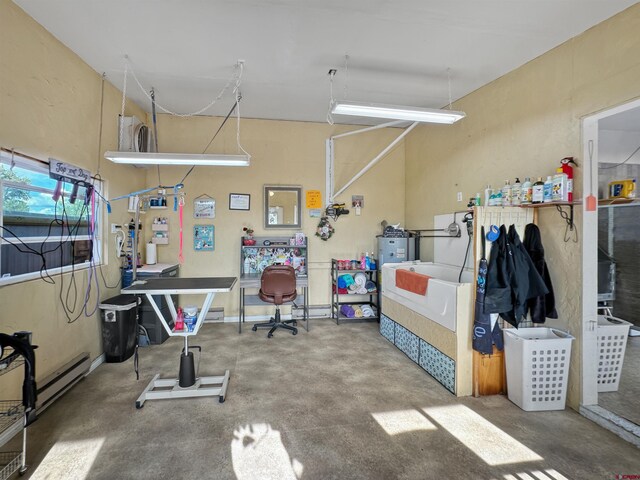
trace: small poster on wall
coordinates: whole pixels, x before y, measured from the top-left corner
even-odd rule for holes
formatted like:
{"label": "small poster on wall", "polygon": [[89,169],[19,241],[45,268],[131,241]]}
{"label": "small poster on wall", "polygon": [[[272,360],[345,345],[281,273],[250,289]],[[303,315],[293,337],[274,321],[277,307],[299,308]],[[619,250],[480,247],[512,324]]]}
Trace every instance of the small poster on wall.
{"label": "small poster on wall", "polygon": [[214,225],[194,225],[194,251],[214,251]]}

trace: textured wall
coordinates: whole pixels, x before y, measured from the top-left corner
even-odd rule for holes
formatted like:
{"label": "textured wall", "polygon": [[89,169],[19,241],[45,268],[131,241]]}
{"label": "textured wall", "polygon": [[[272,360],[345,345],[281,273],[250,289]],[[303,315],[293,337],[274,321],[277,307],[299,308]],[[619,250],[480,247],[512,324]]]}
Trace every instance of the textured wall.
{"label": "textured wall", "polygon": [[[453,107],[466,112],[467,117],[454,126],[423,126],[411,133],[406,141],[406,219],[409,224],[430,225],[434,215],[459,210],[464,204],[456,202],[456,192],[463,192],[463,198],[467,198],[484,189],[486,184],[501,185],[507,179],[552,175],[563,156],[581,157],[581,117],[637,97],[640,80],[640,37],[637,33],[640,22],[640,5],[636,5],[459,100]],[[580,400],[581,314],[581,242],[564,242],[565,224],[553,207],[539,211],[539,222],[556,292],[560,320],[552,324],[567,328],[577,339],[573,346],[568,403],[575,408]],[[577,197],[581,198],[582,170],[578,168],[576,174]],[[579,230],[582,223],[581,209],[577,207],[575,221]],[[429,259],[431,254],[425,250],[422,258]]]}
{"label": "textured wall", "polygon": [[[51,156],[96,172],[100,155],[98,151],[100,114],[101,77],[9,0],[0,0],[0,100],[0,145],[45,160]],[[58,299],[63,279],[66,288],[70,281],[70,275],[58,276],[55,286],[36,280],[0,287],[0,331],[12,333],[17,330],[32,330],[34,342],[39,345],[37,352],[37,379],[42,378],[81,352],[88,351],[93,359],[103,353],[98,315],[82,316],[73,324],[68,324]],[[140,188],[145,174],[132,174],[126,169],[102,160],[100,173],[106,181],[107,192],[114,196]],[[116,148],[116,118],[120,108],[121,94],[107,81],[105,88],[102,151]],[[114,284],[119,275],[119,264],[108,241],[108,264],[103,270],[108,282]],[[107,221],[120,222],[126,218],[126,203],[114,204],[114,212]],[[2,379],[3,395],[17,392],[19,368],[12,383]],[[78,272],[76,276],[80,298],[84,296],[87,278],[86,272]],[[99,297],[103,299],[118,293],[117,289],[107,290],[102,284]],[[95,306],[95,288],[90,302]],[[135,108],[130,113],[145,115]],[[80,310],[83,301],[79,300],[76,313]]]}

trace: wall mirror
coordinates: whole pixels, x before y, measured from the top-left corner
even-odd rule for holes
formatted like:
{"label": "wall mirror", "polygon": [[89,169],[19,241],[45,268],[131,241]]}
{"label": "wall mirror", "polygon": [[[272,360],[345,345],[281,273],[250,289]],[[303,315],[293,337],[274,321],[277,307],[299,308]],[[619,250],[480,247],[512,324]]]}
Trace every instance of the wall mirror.
{"label": "wall mirror", "polygon": [[287,229],[297,229],[301,227],[301,218],[300,214],[301,206],[301,186],[278,186],[264,185],[264,225],[266,229],[274,228]]}

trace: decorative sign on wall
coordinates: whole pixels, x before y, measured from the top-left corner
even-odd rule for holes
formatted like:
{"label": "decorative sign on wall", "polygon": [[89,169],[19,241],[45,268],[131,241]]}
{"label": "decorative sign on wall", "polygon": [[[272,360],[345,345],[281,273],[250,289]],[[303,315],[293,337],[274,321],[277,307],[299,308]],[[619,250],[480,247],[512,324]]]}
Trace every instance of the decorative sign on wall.
{"label": "decorative sign on wall", "polygon": [[212,219],[215,218],[215,200],[207,195],[202,195],[194,199],[194,218],[208,218]]}
{"label": "decorative sign on wall", "polygon": [[90,172],[79,167],[65,163],[50,157],[49,160],[49,174],[51,178],[72,183],[78,183],[83,186],[91,186],[91,176]]}
{"label": "decorative sign on wall", "polygon": [[214,251],[214,225],[194,225],[194,251]]}
{"label": "decorative sign on wall", "polygon": [[322,196],[320,190],[307,190],[306,193],[306,208],[311,209],[318,209],[322,208]]}

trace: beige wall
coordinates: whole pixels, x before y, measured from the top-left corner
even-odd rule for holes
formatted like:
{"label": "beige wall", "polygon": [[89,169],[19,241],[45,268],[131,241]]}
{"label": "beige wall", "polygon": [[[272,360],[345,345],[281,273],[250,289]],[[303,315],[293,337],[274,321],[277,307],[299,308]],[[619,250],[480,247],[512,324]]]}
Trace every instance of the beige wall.
{"label": "beige wall", "polygon": [[[577,157],[579,165],[583,165],[581,138],[581,118],[596,111],[634,99],[640,95],[640,34],[640,5],[636,5],[456,102],[453,109],[466,111],[467,117],[454,126],[423,126],[410,134],[406,142],[406,218],[408,224],[432,225],[433,215],[460,209],[464,205],[456,201],[456,192],[461,191],[465,199],[482,191],[489,182],[493,186],[502,185],[506,179],[552,175],[561,158],[569,155]],[[561,319],[555,323],[568,329],[579,341],[574,342],[568,402],[574,409],[579,404],[580,386],[579,369],[581,320],[581,243],[564,242],[565,224],[554,208],[540,210],[539,220]],[[578,167],[576,182],[577,197],[581,199],[582,169]],[[581,225],[581,207],[576,207],[578,230]],[[423,258],[430,260],[432,253],[423,251]]]}
{"label": "beige wall", "polygon": [[[101,77],[9,0],[0,1],[0,145],[45,160],[50,156],[97,172],[100,113]],[[39,345],[37,352],[37,378],[42,378],[81,352],[89,352],[93,360],[103,352],[97,313],[89,318],[82,316],[72,325],[67,322],[58,297],[62,283],[58,274],[55,286],[36,280],[0,287],[0,331],[10,333],[19,330],[32,330],[34,342]],[[143,184],[144,175],[129,175],[127,170],[102,159],[100,173],[105,180],[108,193],[115,196],[137,189]],[[116,149],[116,119],[120,109],[121,95],[108,81],[105,86],[102,150]],[[119,264],[109,241],[108,264],[103,270],[108,282],[113,285],[119,277]],[[126,219],[126,203],[114,204],[113,214],[105,222],[121,222]],[[85,271],[76,273],[80,298],[84,295],[87,275]],[[117,290],[107,290],[102,283],[100,293],[102,299],[118,294]],[[18,382],[6,382],[6,376],[2,381],[2,390],[18,387]],[[64,275],[65,288],[69,285],[70,275]],[[130,112],[140,116],[145,114],[136,108]],[[95,292],[89,304],[95,305]],[[17,380],[22,372],[16,369]],[[77,312],[82,305],[78,300]]]}
{"label": "beige wall", "polygon": [[[304,204],[306,190],[322,190],[324,203],[325,173],[325,140],[331,135],[358,127],[340,127],[327,124],[245,119],[241,122],[241,144],[252,156],[251,167],[197,167],[185,181],[186,203],[184,214],[184,264],[181,269],[181,276],[238,275],[240,266],[240,240],[243,226],[253,227],[256,236],[293,234],[296,230],[265,230],[263,224],[263,185],[300,185],[303,189],[302,230],[309,237],[310,305],[328,305],[330,301],[330,258],[353,258],[361,252],[375,250],[375,235],[380,233],[380,222],[384,219],[397,222],[404,221],[404,149],[401,144],[336,200],[350,205],[352,193],[365,195],[365,206],[360,217],[354,211],[334,222],[335,234],[326,243],[314,235],[319,219],[310,217]],[[201,153],[223,119],[208,117],[182,118],[160,115],[158,122],[160,151]],[[337,170],[340,174],[336,190],[348,180],[347,175],[355,173],[398,135],[399,129],[387,129],[371,134],[364,134],[355,140],[351,137],[339,140],[336,157]],[[193,224],[213,224],[215,228],[215,252],[194,252],[193,247]],[[176,262],[178,254],[178,215],[169,209],[164,211],[171,225],[171,240],[168,246],[158,246],[159,262]],[[236,121],[229,121],[209,149],[208,153],[236,153]],[[216,218],[212,220],[193,220],[193,199],[206,193],[216,200]],[[239,296],[237,287],[231,294],[218,295],[213,306],[224,307],[226,316],[237,316]],[[229,193],[251,194],[251,211],[229,211]],[[180,180],[188,169],[183,167],[161,167],[162,184],[172,184]],[[157,184],[157,169],[148,169],[146,182],[149,186]],[[147,232],[153,218],[146,214]],[[247,315],[263,313],[258,309],[252,309]],[[181,299],[181,303],[191,302],[195,299]]]}

